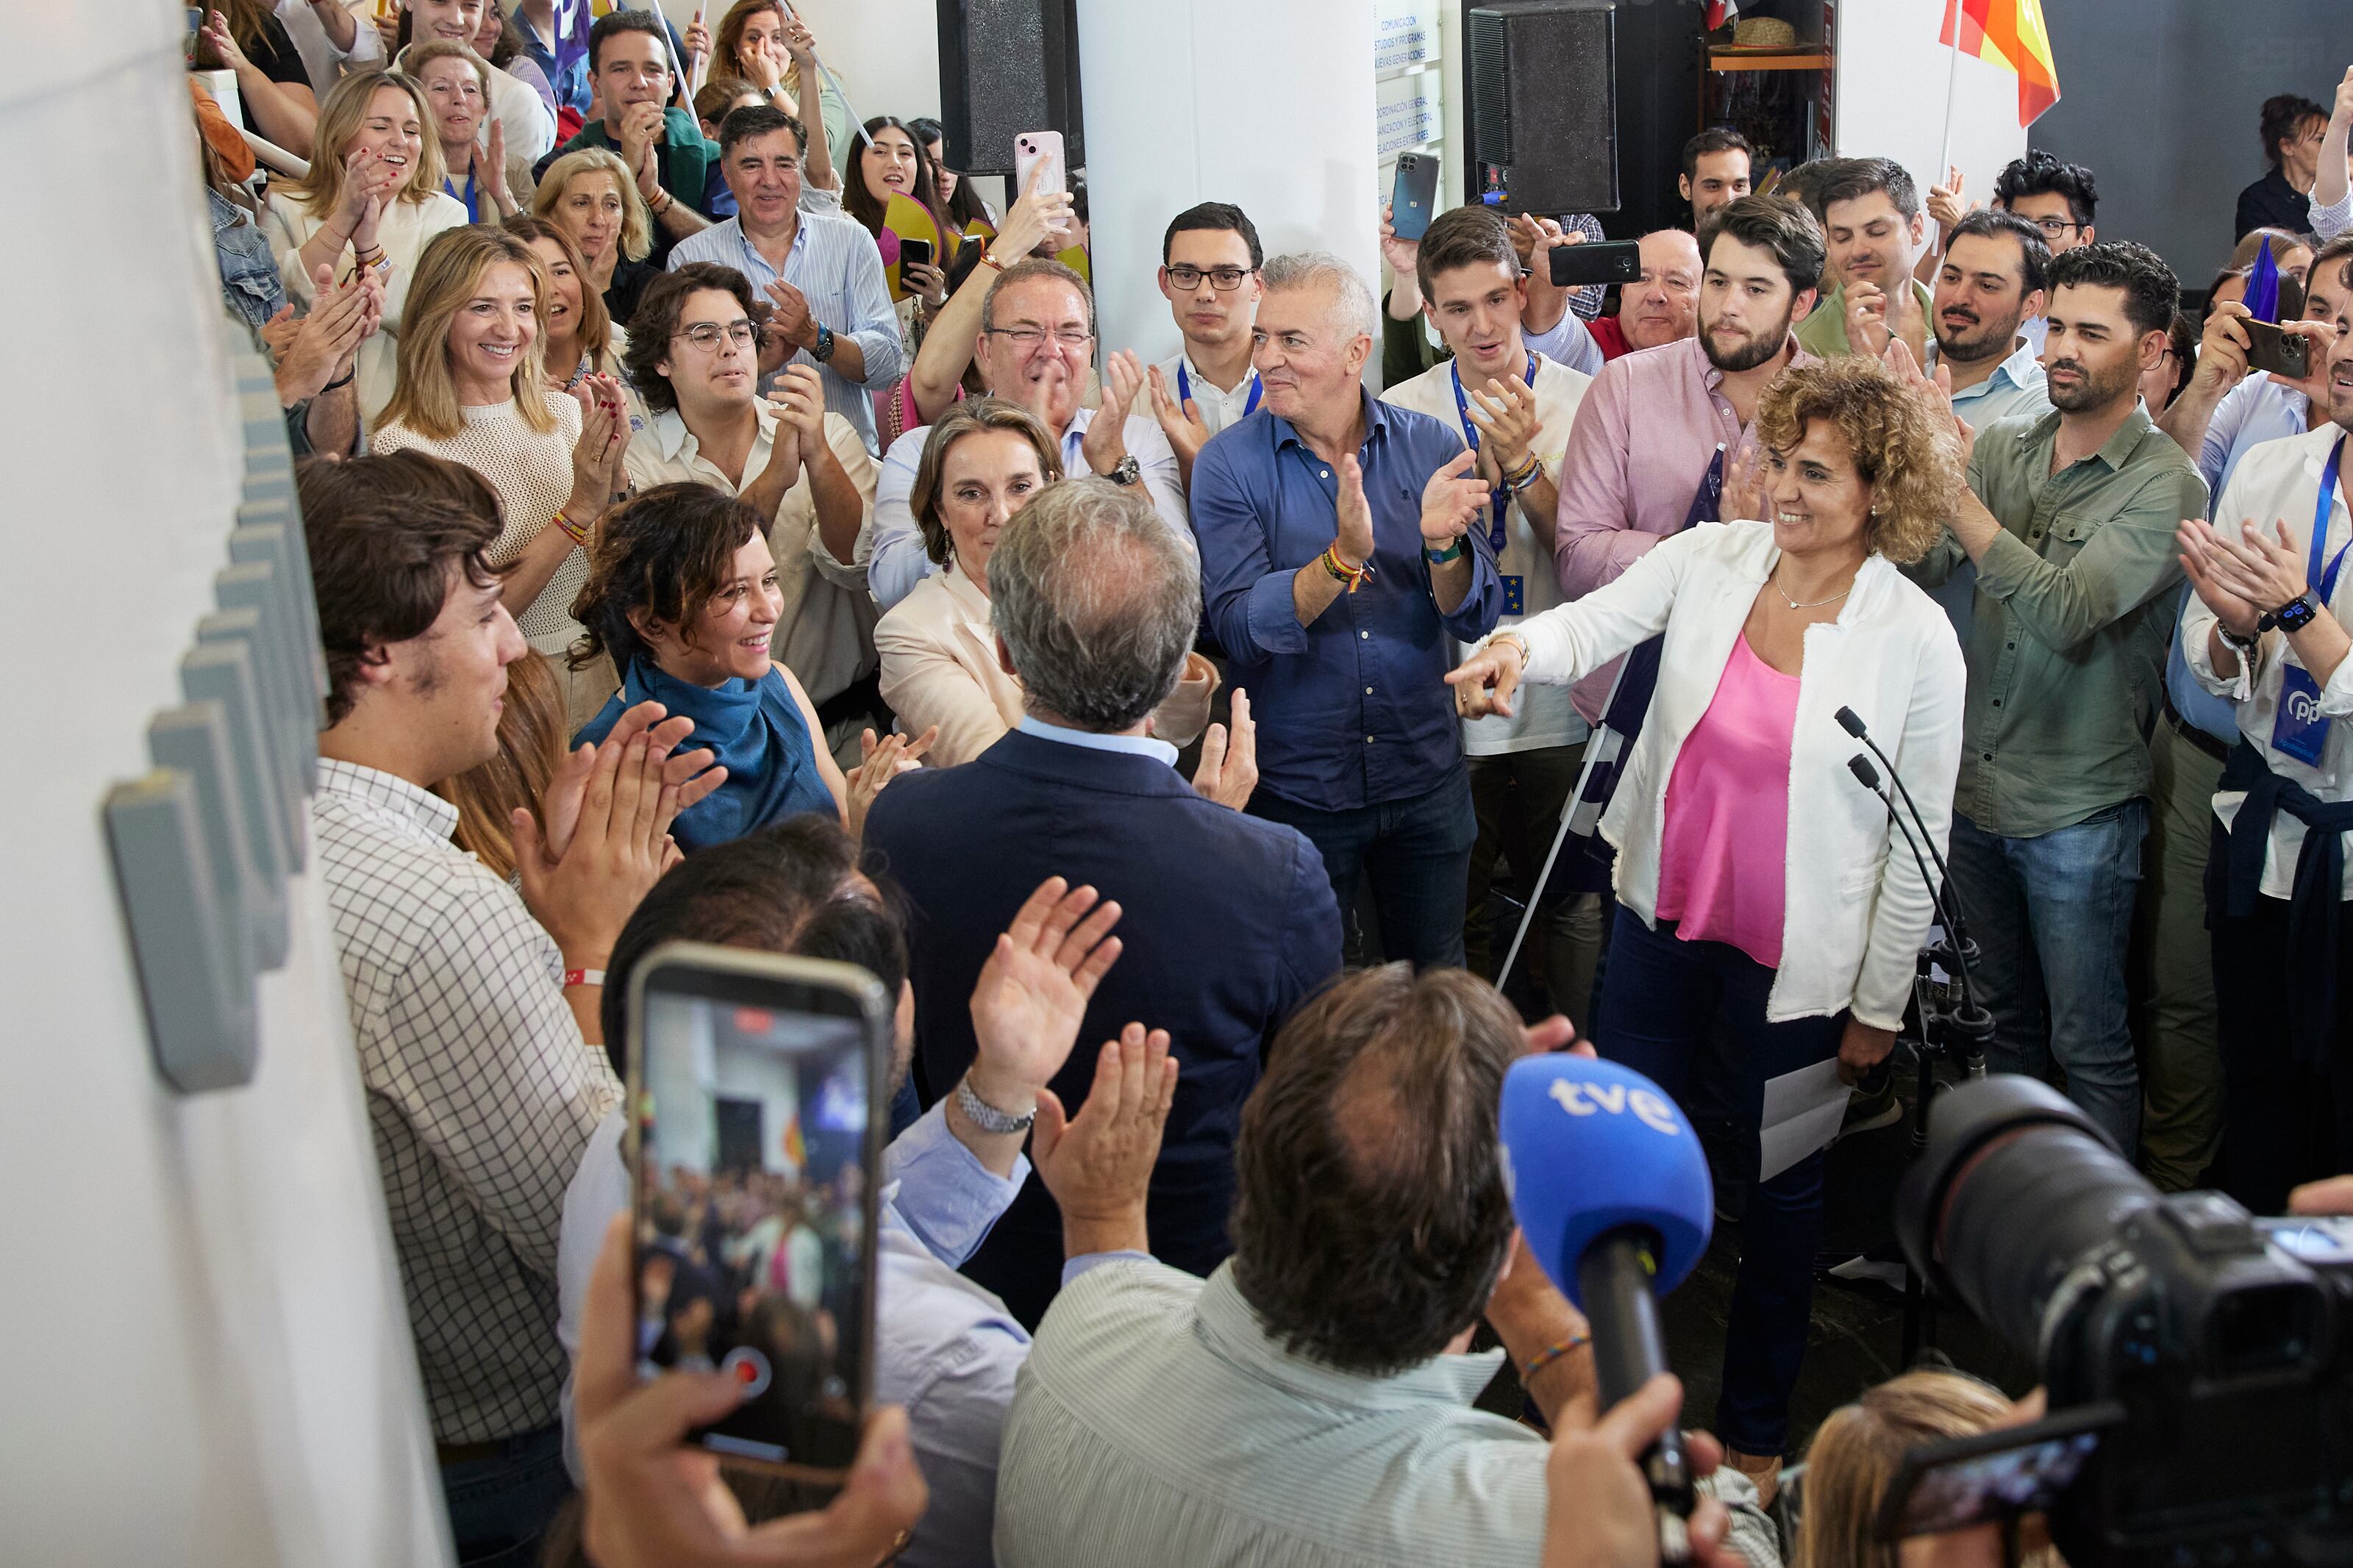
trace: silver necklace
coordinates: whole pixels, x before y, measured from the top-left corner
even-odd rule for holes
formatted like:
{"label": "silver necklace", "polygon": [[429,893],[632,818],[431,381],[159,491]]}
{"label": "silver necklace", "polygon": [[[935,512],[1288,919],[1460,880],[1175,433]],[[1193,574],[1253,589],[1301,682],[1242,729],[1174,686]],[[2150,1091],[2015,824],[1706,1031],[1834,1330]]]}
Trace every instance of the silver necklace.
{"label": "silver necklace", "polygon": [[1778,586],[1778,565],[1768,578],[1768,582],[1791,611],[1799,611],[1825,606],[1847,596],[1852,592],[1852,580],[1848,588],[1826,598],[1802,604],[1791,598]]}

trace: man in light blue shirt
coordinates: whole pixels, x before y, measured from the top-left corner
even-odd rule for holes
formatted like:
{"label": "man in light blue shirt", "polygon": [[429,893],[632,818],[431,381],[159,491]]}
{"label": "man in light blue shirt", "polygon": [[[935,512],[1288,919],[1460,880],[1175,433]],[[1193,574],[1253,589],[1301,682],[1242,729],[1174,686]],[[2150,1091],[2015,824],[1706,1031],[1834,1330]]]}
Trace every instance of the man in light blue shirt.
{"label": "man in light blue shirt", "polygon": [[817,367],[824,384],[827,409],[849,420],[871,452],[878,447],[871,394],[894,386],[906,367],[903,346],[875,241],[861,224],[839,213],[804,208],[801,163],[804,132],[801,122],[771,107],[754,106],[730,114],[722,128],[721,169],[738,207],[736,216],[684,237],[671,247],[667,265],[671,270],[694,260],[736,268],[774,303],[768,342],[789,346],[792,358]]}

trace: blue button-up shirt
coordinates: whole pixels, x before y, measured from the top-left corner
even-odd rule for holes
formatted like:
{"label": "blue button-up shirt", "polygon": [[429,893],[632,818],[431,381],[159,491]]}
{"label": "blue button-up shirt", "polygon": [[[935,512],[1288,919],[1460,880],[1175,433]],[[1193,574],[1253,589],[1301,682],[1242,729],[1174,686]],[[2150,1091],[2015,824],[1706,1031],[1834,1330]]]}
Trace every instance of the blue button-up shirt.
{"label": "blue button-up shirt", "polygon": [[1502,611],[1502,586],[1484,530],[1470,530],[1472,584],[1453,614],[1438,611],[1419,532],[1420,498],[1432,474],[1464,450],[1461,432],[1436,419],[1364,395],[1365,435],[1358,454],[1376,539],[1372,575],[1356,594],[1342,593],[1310,626],[1300,625],[1293,602],[1292,579],[1335,538],[1338,471],[1314,453],[1288,421],[1263,409],[1221,432],[1204,447],[1193,471],[1192,520],[1200,548],[1207,619],[1230,658],[1229,683],[1248,689],[1258,723],[1261,786],[1310,809],[1346,810],[1413,797],[1438,787],[1462,759],[1459,722],[1444,676],[1454,661],[1454,641],[1473,642],[1491,632]]}
{"label": "blue button-up shirt", "polygon": [[713,261],[743,271],[759,298],[768,283],[782,279],[803,293],[816,320],[840,337],[856,341],[864,357],[864,382],[852,382],[830,364],[819,364],[806,349],[797,350],[790,363],[808,363],[819,371],[828,410],[844,416],[872,452],[878,444],[871,393],[895,384],[906,368],[902,342],[876,244],[864,226],[849,217],[804,208],[783,270],[776,269],[744,234],[739,218],[729,218],[676,242],[666,263],[671,270],[691,261]]}

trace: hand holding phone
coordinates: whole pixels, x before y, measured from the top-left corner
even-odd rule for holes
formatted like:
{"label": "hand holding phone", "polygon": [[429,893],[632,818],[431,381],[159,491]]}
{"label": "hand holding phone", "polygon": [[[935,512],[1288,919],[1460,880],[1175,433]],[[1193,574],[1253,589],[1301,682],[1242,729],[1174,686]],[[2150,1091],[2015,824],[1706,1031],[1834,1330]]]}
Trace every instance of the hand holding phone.
{"label": "hand holding phone", "polygon": [[1547,253],[1550,282],[1559,288],[1634,283],[1639,281],[1642,271],[1638,241],[1616,241],[1553,246]]}
{"label": "hand holding phone", "polygon": [[2293,381],[2304,381],[2311,373],[2310,344],[2303,335],[2284,331],[2283,326],[2249,318],[2242,323],[2249,337],[2248,364],[2252,370],[2273,373]]}
{"label": "hand holding phone", "polygon": [[[1015,188],[1025,192],[1032,190],[1044,195],[1068,195],[1069,186],[1062,136],[1059,132],[1042,131],[1017,135],[1015,145]],[[1038,171],[1037,184],[1031,184],[1031,172]]]}
{"label": "hand holding phone", "polygon": [[1389,221],[1395,240],[1419,242],[1435,215],[1436,189],[1439,174],[1438,162],[1434,157],[1409,153],[1399,154],[1396,162]]}

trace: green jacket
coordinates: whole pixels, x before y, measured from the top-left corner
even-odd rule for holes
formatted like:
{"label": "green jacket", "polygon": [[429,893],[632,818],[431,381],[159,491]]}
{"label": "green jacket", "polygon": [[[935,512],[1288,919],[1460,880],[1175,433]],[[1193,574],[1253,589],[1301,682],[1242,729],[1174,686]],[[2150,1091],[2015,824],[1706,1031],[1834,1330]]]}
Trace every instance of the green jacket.
{"label": "green jacket", "polygon": [[[692,112],[672,105],[665,110],[664,140],[659,153],[661,185],[675,198],[683,201],[707,217],[712,216],[705,201],[712,172],[720,162],[719,145],[705,139]],[[581,131],[556,151],[558,155],[588,147],[619,152],[601,119],[587,121]]]}

